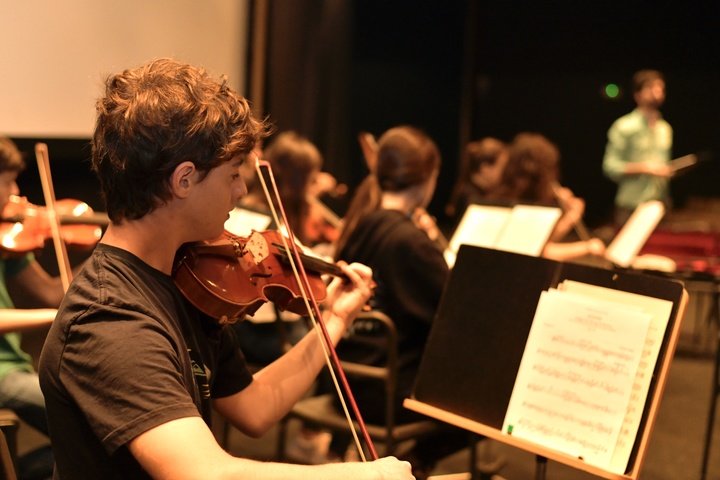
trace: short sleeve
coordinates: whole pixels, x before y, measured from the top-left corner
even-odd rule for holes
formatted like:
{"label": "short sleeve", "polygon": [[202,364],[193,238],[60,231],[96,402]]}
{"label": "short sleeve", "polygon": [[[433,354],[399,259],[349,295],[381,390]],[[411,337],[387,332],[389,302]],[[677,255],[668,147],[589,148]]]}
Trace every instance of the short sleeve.
{"label": "short sleeve", "polygon": [[124,317],[117,317],[112,321],[89,321],[73,324],[68,332],[60,367],[60,380],[68,393],[78,405],[83,405],[84,415],[96,435],[110,454],[140,434],[162,424],[175,419],[201,415],[188,386],[194,386],[192,369],[185,367],[180,358],[184,344],[162,329],[151,319],[134,312],[130,317],[126,311]]}

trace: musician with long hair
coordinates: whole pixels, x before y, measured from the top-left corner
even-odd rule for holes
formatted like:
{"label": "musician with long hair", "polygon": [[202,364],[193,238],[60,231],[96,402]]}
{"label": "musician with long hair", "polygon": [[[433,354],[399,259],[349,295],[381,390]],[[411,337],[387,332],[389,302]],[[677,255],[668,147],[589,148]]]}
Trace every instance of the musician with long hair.
{"label": "musician with long hair", "polygon": [[[48,435],[48,426],[44,399],[31,355],[23,350],[21,340],[23,332],[40,329],[47,329],[52,323],[63,295],[63,288],[60,276],[51,276],[37,261],[33,252],[18,252],[0,248],[0,407],[10,409],[27,424],[44,435]],[[26,166],[24,158],[13,141],[8,138],[0,137],[0,214],[4,211],[12,195],[20,195],[16,179]],[[18,475],[21,480],[28,478],[45,478],[52,474],[53,458],[51,446],[46,445],[20,457],[18,463]]]}
{"label": "musician with long hair", "polygon": [[603,256],[606,245],[598,238],[575,238],[576,228],[581,222],[585,207],[584,200],[576,196],[570,189],[560,186],[560,153],[558,147],[542,134],[530,132],[523,132],[516,135],[508,147],[508,160],[503,171],[501,183],[488,198],[493,202],[510,204],[519,203],[558,206],[563,209],[563,214],[556,225],[542,254],[543,257],[563,261],[588,256]]}
{"label": "musician with long hair", "polygon": [[[397,327],[399,364],[395,405],[396,422],[401,423],[417,419],[421,415],[402,407],[402,401],[410,395],[427,339],[449,271],[440,248],[411,218],[417,208],[425,209],[433,196],[442,158],[436,144],[426,133],[412,126],[398,126],[387,131],[379,138],[376,161],[371,172],[358,188],[351,202],[337,248],[336,259],[351,262],[360,262],[371,267],[377,287],[371,305],[389,316]],[[452,429],[419,440],[413,449],[404,457],[411,461],[416,479],[426,478],[438,460],[469,445],[466,432]],[[385,414],[383,396],[376,383],[351,381],[358,404],[369,422],[383,423]],[[383,353],[356,347],[352,344],[341,342],[338,346],[339,358],[370,365],[383,365]],[[333,440],[333,447],[340,454],[343,445]],[[363,329],[366,333],[373,330],[369,325]]]}

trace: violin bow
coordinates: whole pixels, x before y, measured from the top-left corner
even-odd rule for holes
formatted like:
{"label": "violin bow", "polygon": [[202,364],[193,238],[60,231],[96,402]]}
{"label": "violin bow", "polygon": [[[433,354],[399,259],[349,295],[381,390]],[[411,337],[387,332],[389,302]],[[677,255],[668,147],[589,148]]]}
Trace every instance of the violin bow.
{"label": "violin bow", "polygon": [[[293,254],[288,256],[292,269],[297,280],[311,320],[320,338],[327,364],[360,456],[362,461],[366,460],[343,394],[338,381],[338,376],[347,395],[347,400],[351,407],[368,449],[372,460],[377,460],[378,456],[354,398],[329,334],[327,330],[318,305],[310,287],[308,279],[296,244],[281,202],[270,164],[266,161],[261,161],[256,155],[256,168],[259,180],[263,188],[276,225],[285,225],[287,232],[287,236],[281,235],[285,249]],[[267,168],[272,187],[283,222],[280,223],[277,212],[273,204],[267,184],[262,174],[261,166]]]}
{"label": "violin bow", "polygon": [[48,150],[47,145],[43,143],[37,143],[35,147],[35,152],[47,209],[48,219],[59,268],[63,291],[67,291],[72,280],[72,273],[65,243],[61,237],[60,230],[60,225],[55,206],[55,195],[51,175]]}
{"label": "violin bow", "polygon": [[308,195],[307,199],[309,203],[315,206],[320,210],[322,214],[324,219],[333,227],[337,229],[342,228],[342,219],[323,202],[320,199],[313,195]]}
{"label": "violin bow", "polygon": [[[583,241],[589,241],[592,237],[584,223],[581,218],[573,223],[573,227],[579,238]],[[566,211],[570,208],[562,198],[561,193],[562,188],[558,182],[553,182],[551,186],[555,197],[559,203],[561,208]]]}

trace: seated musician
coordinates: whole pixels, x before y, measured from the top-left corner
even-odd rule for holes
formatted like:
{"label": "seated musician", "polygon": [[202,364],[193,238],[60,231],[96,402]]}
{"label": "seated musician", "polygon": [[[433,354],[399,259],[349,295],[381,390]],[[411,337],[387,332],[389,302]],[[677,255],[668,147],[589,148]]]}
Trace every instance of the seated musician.
{"label": "seated musician", "polygon": [[582,220],[585,205],[583,200],[577,197],[568,189],[559,186],[559,164],[560,156],[558,148],[544,136],[536,133],[525,132],[517,135],[509,145],[507,163],[503,171],[502,179],[498,188],[487,197],[491,201],[502,203],[519,203],[553,205],[563,207],[563,214],[556,226],[542,254],[543,257],[561,261],[575,259],[588,255],[601,257],[605,251],[605,244],[598,238],[591,238],[568,241],[573,236],[574,230]]}
{"label": "seated musician", "polygon": [[[281,201],[291,229],[297,241],[311,249],[326,252],[337,234],[320,218],[312,199],[319,195],[318,184],[328,189],[327,183],[333,181],[334,177],[321,171],[323,160],[322,155],[312,142],[293,131],[284,131],[275,136],[260,155],[270,163]],[[242,348],[247,360],[256,365],[265,365],[282,355],[284,347],[297,343],[308,331],[307,321],[291,313],[282,313],[283,322],[275,322],[277,313],[272,304],[267,304],[250,319],[234,324]],[[267,197],[255,170],[253,161],[242,167],[247,170],[252,180],[247,195],[238,202],[239,206],[267,215],[271,220],[270,228],[275,228]],[[267,185],[271,185],[268,175],[262,172]],[[273,201],[274,208],[278,209],[278,205]]]}
{"label": "seated musician", "polygon": [[[50,327],[63,295],[63,289],[60,277],[52,277],[41,266],[30,251],[20,252],[0,247],[0,334],[0,407],[13,410],[24,422],[45,435],[48,434],[45,403],[30,355],[21,349],[21,331]],[[9,138],[0,138],[0,212],[4,211],[12,195],[19,195],[19,190],[16,181],[19,174],[25,167],[25,163],[15,144]],[[18,462],[19,478],[46,478],[53,474],[53,457],[51,448],[47,446],[21,457]],[[14,299],[34,308],[15,308],[11,294]]]}
{"label": "seated musician", "polygon": [[[399,367],[395,414],[397,423],[413,421],[422,416],[404,408],[401,402],[410,395],[433,319],[449,272],[441,249],[410,217],[417,208],[426,208],[434,193],[442,157],[434,141],[422,131],[409,126],[398,126],[387,131],[379,138],[376,162],[370,174],[357,189],[344,220],[345,224],[338,243],[336,259],[352,262],[361,262],[371,267],[377,287],[371,305],[389,316],[396,324],[399,340]],[[406,457],[413,465],[413,473],[418,480],[426,478],[438,460],[467,446],[467,433],[454,429],[419,440]],[[383,423],[385,414],[383,396],[376,382],[367,384],[350,380],[359,408],[368,422]],[[383,365],[378,353],[355,349],[352,344],[340,342],[337,354],[343,359],[373,365]],[[332,449],[342,455],[344,445],[333,439]]]}
{"label": "seated musician", "polygon": [[[287,479],[412,479],[409,463],[389,457],[366,463],[307,466],[255,461],[232,456],[220,447],[210,429],[212,408],[247,435],[260,436],[285,415],[310,386],[325,362],[319,338],[311,333],[286,354],[253,376],[248,369],[231,328],[199,312],[182,295],[172,276],[176,252],[184,243],[219,238],[230,210],[247,191],[239,169],[268,127],[251,114],[248,103],[225,83],[214,80],[204,70],[169,59],[158,59],[136,69],[127,70],[107,78],[104,95],[97,103],[98,118],[93,138],[92,165],[98,176],[111,223],[84,269],[74,279],[49,333],[40,360],[40,380],[46,402],[57,467],[55,479],[192,479],[200,478]],[[363,265],[340,265],[348,280],[335,279],[328,289],[326,326],[331,337],[336,343],[371,295],[371,271]]]}
{"label": "seated musician", "polygon": [[460,173],[452,192],[450,201],[446,208],[446,213],[451,217],[461,218],[469,204],[478,203],[483,203],[486,199],[499,186],[508,157],[507,145],[502,141],[492,137],[486,137],[480,140],[469,142],[466,147]]}

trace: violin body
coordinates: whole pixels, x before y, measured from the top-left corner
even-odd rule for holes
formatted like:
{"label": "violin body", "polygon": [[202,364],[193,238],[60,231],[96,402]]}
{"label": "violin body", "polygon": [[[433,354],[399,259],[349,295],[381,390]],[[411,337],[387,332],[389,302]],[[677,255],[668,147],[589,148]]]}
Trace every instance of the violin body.
{"label": "violin body", "polygon": [[[46,208],[31,204],[25,197],[11,196],[8,203],[2,213],[2,222],[0,222],[0,250],[9,255],[23,255],[29,252],[41,249],[52,236],[49,216]],[[92,249],[100,239],[102,234],[101,224],[107,225],[107,219],[94,213],[88,205],[78,200],[70,199],[64,199],[56,202],[56,213],[62,225],[60,230],[61,236],[68,247],[84,251]]]}
{"label": "violin body", "polygon": [[304,224],[304,233],[310,245],[315,245],[319,243],[334,243],[339,239],[340,233],[340,221],[335,221],[328,216],[328,207],[318,201],[310,203],[309,212]]}
{"label": "violin body", "polygon": [[[226,231],[219,239],[186,244],[178,251],[173,271],[174,281],[185,297],[198,309],[224,323],[240,320],[247,315],[252,316],[265,302],[272,301],[281,309],[301,315],[309,314],[302,294],[302,290],[289,264],[284,259],[288,257],[283,251],[281,233],[270,230],[262,232],[254,231],[249,237],[240,237]],[[318,303],[326,298],[326,284],[317,272],[308,272],[308,281]]]}

